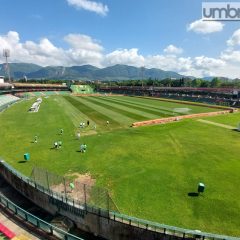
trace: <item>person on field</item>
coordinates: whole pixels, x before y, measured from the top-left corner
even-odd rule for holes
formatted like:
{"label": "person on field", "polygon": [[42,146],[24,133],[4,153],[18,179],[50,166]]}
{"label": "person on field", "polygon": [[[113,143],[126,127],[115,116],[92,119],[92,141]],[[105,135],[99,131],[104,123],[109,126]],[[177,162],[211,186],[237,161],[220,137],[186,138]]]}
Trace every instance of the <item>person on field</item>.
{"label": "person on field", "polygon": [[85,153],[87,148],[87,146],[84,142],[84,144],[81,144],[80,147],[80,151],[83,153]]}
{"label": "person on field", "polygon": [[60,129],[60,133],[62,136],[63,132],[63,129]]}
{"label": "person on field", "polygon": [[62,146],[62,142],[60,141],[58,141],[58,148],[61,148]]}
{"label": "person on field", "polygon": [[80,146],[80,150],[83,154],[84,152],[84,145],[82,143]]}
{"label": "person on field", "polygon": [[37,143],[38,141],[38,136],[36,134],[34,138],[34,143]]}
{"label": "person on field", "polygon": [[107,121],[107,125],[109,125],[109,121]]}
{"label": "person on field", "polygon": [[89,126],[90,122],[91,121],[87,120],[87,126]]}
{"label": "person on field", "polygon": [[58,149],[58,142],[54,142],[54,148],[57,149]]}
{"label": "person on field", "polygon": [[83,146],[84,144],[83,148],[84,146],[84,152],[86,152],[87,146],[84,142]]}
{"label": "person on field", "polygon": [[81,136],[80,132],[78,132],[77,135],[77,139],[79,140]]}

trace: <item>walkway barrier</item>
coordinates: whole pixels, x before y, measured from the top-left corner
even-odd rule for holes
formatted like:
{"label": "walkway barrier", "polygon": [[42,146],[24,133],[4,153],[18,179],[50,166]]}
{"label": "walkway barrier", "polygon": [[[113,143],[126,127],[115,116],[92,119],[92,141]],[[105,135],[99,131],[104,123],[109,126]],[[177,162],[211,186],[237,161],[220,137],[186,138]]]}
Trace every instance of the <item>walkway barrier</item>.
{"label": "walkway barrier", "polygon": [[31,224],[47,233],[55,236],[61,239],[68,240],[83,240],[83,239],[66,232],[54,226],[49,223],[44,221],[37,217],[31,214],[18,206],[1,194],[0,195],[0,204],[4,207],[8,208],[10,210],[16,215],[25,221]]}
{"label": "walkway barrier", "polygon": [[178,121],[184,119],[197,118],[202,117],[213,116],[225,114],[232,113],[232,110],[227,110],[223,111],[219,111],[213,112],[201,113],[185,115],[181,115],[172,117],[164,118],[149,120],[138,122],[136,122],[132,123],[132,127],[139,127],[149,125],[160,124],[164,124],[166,123]]}
{"label": "walkway barrier", "polygon": [[134,226],[145,229],[150,231],[157,232],[170,235],[170,236],[174,236],[179,237],[184,239],[215,240],[240,240],[240,238],[214,234],[202,232],[198,230],[192,230],[176,227],[149,221],[141,219],[118,213],[110,212],[110,218],[116,221],[117,221]]}

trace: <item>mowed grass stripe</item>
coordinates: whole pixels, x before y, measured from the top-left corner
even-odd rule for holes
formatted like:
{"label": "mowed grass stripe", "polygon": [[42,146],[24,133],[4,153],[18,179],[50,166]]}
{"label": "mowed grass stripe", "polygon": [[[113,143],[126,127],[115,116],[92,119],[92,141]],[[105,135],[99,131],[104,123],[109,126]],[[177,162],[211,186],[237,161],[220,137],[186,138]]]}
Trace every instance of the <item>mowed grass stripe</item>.
{"label": "mowed grass stripe", "polygon": [[129,117],[122,114],[118,111],[117,112],[105,107],[99,105],[93,102],[89,101],[88,102],[89,97],[84,97],[85,96],[81,97],[77,97],[75,98],[79,101],[81,101],[85,104],[90,106],[91,107],[104,114],[106,114],[106,116],[111,116],[111,118],[120,123],[123,125],[127,125],[131,124],[134,120],[134,119]]}
{"label": "mowed grass stripe", "polygon": [[[75,97],[76,100],[82,102],[83,104],[92,108],[99,112],[108,117],[107,121],[108,120],[110,120],[109,117],[112,119],[113,119],[120,124],[117,128],[120,128],[129,127],[135,120],[131,118],[121,114],[118,112],[113,111],[109,109],[96,104],[87,100],[88,97]],[[109,126],[108,124],[107,130],[113,129],[112,126],[112,124],[110,124]],[[106,127],[106,121],[105,123],[101,125],[104,126],[103,130],[104,129],[106,130],[105,125]]]}
{"label": "mowed grass stripe", "polygon": [[168,113],[163,112],[159,109],[158,111],[156,110],[149,109],[152,107],[144,106],[139,106],[139,104],[131,103],[126,103],[126,101],[117,100],[110,97],[106,98],[99,97],[102,99],[102,100],[115,103],[118,103],[124,106],[132,108],[149,113],[155,115],[159,117],[168,117],[173,115],[172,111],[168,111]]}
{"label": "mowed grass stripe", "polygon": [[117,104],[112,104],[110,103],[106,104],[100,101],[102,100],[98,99],[94,99],[94,97],[85,97],[87,101],[89,101],[93,103],[116,112],[118,112],[125,116],[132,118],[134,120],[140,121],[142,120],[146,120],[147,118],[143,115],[138,114],[134,113],[130,110],[125,110],[120,107],[119,103],[117,108]]}
{"label": "mowed grass stripe", "polygon": [[[175,108],[179,106],[179,104],[178,103],[174,104],[177,106],[167,106],[169,105],[168,102],[163,102],[163,103],[159,101],[159,102],[152,100],[154,99],[147,98],[143,98],[132,96],[134,97],[124,96],[124,101],[128,101],[134,103],[140,104],[141,105],[145,105],[149,106],[154,109],[159,109],[163,110],[167,112],[173,112],[173,108]],[[115,96],[114,98],[121,100],[122,96]],[[113,98],[112,96],[111,98]]]}
{"label": "mowed grass stripe", "polygon": [[[151,99],[144,98],[142,99],[149,100],[149,105],[144,103],[140,103],[139,100],[142,98],[131,97],[132,102],[131,100],[131,102],[138,105],[141,106],[148,106],[153,109],[157,109],[157,110],[161,111],[166,114],[169,114],[169,116],[184,115],[190,114],[188,113],[190,112],[185,113],[181,113],[177,111],[174,111],[174,109],[182,108],[186,108],[186,107],[190,109],[189,111],[190,111],[194,110],[188,106],[179,105],[179,103],[174,103],[177,105],[175,106],[170,103],[171,105],[171,107],[166,107],[162,106],[162,104],[159,100],[159,104],[156,104],[156,107],[153,107],[153,104]],[[167,103],[169,102],[163,102],[163,104],[169,104]],[[130,102],[130,101],[123,100],[125,101],[123,102]],[[121,97],[119,97],[118,96],[119,102]],[[194,111],[197,113],[197,112],[195,109]],[[130,98],[130,97],[126,97],[126,98]],[[146,102],[145,100],[144,102]],[[202,112],[204,112],[203,110]]]}
{"label": "mowed grass stripe", "polygon": [[79,127],[79,123],[83,121],[83,120],[85,121],[89,120],[91,122],[95,122],[86,115],[79,111],[79,109],[68,101],[61,96],[58,96],[57,99],[58,100],[57,102],[61,108],[62,108],[72,121],[75,127]]}
{"label": "mowed grass stripe", "polygon": [[147,107],[148,109],[157,110],[157,111],[162,113],[165,114],[170,115],[174,115],[174,112],[172,108],[168,108],[160,106],[156,107],[154,107],[150,101],[147,103],[142,103],[138,101],[135,101],[139,99],[132,97],[130,101],[126,100],[127,98],[127,96],[125,100],[125,97],[108,97],[117,101],[121,101],[122,103],[122,101],[127,103],[136,105],[142,107]]}
{"label": "mowed grass stripe", "polygon": [[[186,103],[176,102],[172,102],[170,101],[175,99],[164,99],[168,101],[161,101],[161,99],[157,98],[151,98],[140,96],[135,96],[132,98],[137,98],[143,102],[145,102],[146,99],[152,102],[150,103],[156,106],[160,105],[161,106],[165,106],[170,109],[179,108],[187,108],[191,109],[190,113],[192,114],[194,113],[211,112],[215,111],[219,111],[220,110],[216,108],[212,108],[212,106],[211,105],[207,106],[200,106],[188,103],[187,101],[182,101]],[[154,103],[155,100],[158,103]]]}
{"label": "mowed grass stripe", "polygon": [[119,127],[121,126],[120,123],[111,118],[112,117],[108,115],[108,116],[101,113],[95,109],[91,107],[90,106],[85,104],[77,99],[74,98],[69,96],[64,96],[65,99],[82,112],[88,116],[92,119],[98,124],[102,125],[106,124],[106,121],[111,121],[111,126],[114,127]]}
{"label": "mowed grass stripe", "polygon": [[159,117],[159,114],[153,114],[148,112],[143,109],[135,109],[137,108],[133,105],[130,105],[126,106],[120,102],[118,101],[119,102],[112,101],[108,101],[108,96],[107,98],[97,97],[92,97],[91,95],[91,98],[96,99],[94,100],[99,101],[103,104],[115,107],[115,108],[129,112],[132,114],[135,114],[141,117],[135,118],[135,120],[140,121],[150,119],[155,119]]}
{"label": "mowed grass stripe", "polygon": [[[147,98],[141,97],[131,96],[133,97],[125,96],[124,95],[124,100],[125,102],[128,98],[128,101],[140,104],[149,104],[151,107],[152,108],[160,109],[168,112],[173,113],[175,108],[190,108],[192,112],[190,113],[197,112],[194,108],[199,108],[199,106],[194,106],[185,104],[168,102],[160,101],[156,101],[156,99]],[[123,98],[121,97],[123,96],[117,96],[114,98],[119,99]],[[178,112],[177,114],[179,114]]]}

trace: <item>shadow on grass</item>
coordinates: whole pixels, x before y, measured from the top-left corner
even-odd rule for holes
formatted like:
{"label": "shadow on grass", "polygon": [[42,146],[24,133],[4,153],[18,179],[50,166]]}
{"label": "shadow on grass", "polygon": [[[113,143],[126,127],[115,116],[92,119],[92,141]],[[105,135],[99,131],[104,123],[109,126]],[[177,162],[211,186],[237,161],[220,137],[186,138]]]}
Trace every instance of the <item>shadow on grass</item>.
{"label": "shadow on grass", "polygon": [[17,162],[19,163],[24,163],[28,162],[24,160],[20,160],[20,161]]}
{"label": "shadow on grass", "polygon": [[51,150],[58,150],[62,148],[50,147],[52,148],[48,148]]}
{"label": "shadow on grass", "polygon": [[189,192],[188,195],[190,197],[198,197],[199,195],[199,193],[197,192]]}

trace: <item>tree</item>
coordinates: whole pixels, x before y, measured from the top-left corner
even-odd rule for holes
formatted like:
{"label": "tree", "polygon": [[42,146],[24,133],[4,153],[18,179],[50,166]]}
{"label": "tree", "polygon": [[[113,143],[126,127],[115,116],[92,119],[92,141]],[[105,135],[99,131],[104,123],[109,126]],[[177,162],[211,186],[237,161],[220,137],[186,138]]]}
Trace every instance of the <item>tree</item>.
{"label": "tree", "polygon": [[216,77],[212,79],[210,86],[213,87],[220,87],[222,82],[219,78]]}
{"label": "tree", "polygon": [[200,79],[194,79],[192,82],[192,87],[200,87],[202,83],[202,80]]}

